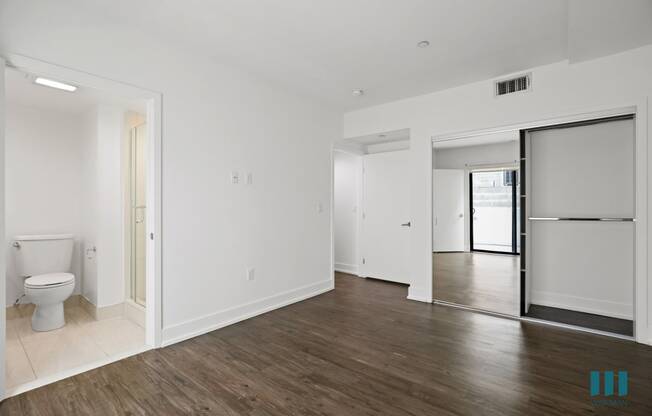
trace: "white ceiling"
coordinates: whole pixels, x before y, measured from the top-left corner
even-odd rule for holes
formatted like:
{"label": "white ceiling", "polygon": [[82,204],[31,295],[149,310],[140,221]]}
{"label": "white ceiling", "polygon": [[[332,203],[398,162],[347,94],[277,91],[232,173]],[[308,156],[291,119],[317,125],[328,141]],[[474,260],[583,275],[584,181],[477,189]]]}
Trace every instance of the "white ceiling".
{"label": "white ceiling", "polygon": [[6,98],[8,103],[15,103],[23,106],[45,110],[79,114],[87,111],[100,104],[114,105],[143,114],[146,112],[146,105],[144,100],[136,100],[124,99],[113,94],[109,91],[102,91],[81,86],[74,92],[68,92],[38,85],[33,83],[35,76],[9,67],[5,74]]}
{"label": "white ceiling", "polygon": [[[246,0],[70,0],[60,3],[76,15],[85,12],[102,19],[102,25],[118,28],[127,25],[159,38],[167,45],[195,51],[313,96],[344,110],[349,110],[452,87],[566,59],[573,61],[586,59],[652,43],[652,0]],[[364,97],[352,97],[351,90],[360,88],[365,90]],[[416,48],[416,42],[430,40],[430,48]]]}

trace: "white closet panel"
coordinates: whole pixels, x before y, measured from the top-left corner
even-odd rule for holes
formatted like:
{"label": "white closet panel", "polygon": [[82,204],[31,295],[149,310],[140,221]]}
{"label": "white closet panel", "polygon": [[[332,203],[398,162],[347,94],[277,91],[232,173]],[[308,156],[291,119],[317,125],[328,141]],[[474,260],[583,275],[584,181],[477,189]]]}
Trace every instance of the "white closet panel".
{"label": "white closet panel", "polygon": [[[634,119],[628,119],[571,127],[532,131],[527,138],[528,186],[527,192],[528,216],[535,218],[635,218],[635,212]],[[547,221],[529,220],[527,233],[528,247],[526,287],[526,299],[535,304],[632,320],[634,289],[634,260],[635,222],[575,221]]]}
{"label": "white closet panel", "polygon": [[634,222],[613,222],[603,223],[554,221],[556,222],[532,222],[531,227],[531,245],[533,252],[529,268],[532,274],[531,303],[541,305],[627,319],[632,319],[633,307],[634,244]]}
{"label": "white closet panel", "polygon": [[530,157],[531,184],[530,217],[604,217],[632,218],[634,214],[634,120],[621,120],[576,127],[545,130],[531,132]]}

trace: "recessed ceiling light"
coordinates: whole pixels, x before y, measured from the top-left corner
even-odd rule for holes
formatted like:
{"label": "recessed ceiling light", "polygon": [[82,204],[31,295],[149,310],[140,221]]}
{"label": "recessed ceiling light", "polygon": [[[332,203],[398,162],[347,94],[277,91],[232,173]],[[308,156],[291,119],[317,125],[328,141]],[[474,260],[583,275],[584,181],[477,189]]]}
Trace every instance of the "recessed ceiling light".
{"label": "recessed ceiling light", "polygon": [[352,93],[353,96],[359,97],[363,95],[364,95],[364,90],[360,89],[355,89],[357,90],[353,90]]}
{"label": "recessed ceiling light", "polygon": [[426,40],[424,40],[417,43],[417,47],[422,48],[426,48],[430,46],[430,42]]}
{"label": "recessed ceiling light", "polygon": [[37,77],[34,81],[34,83],[40,85],[65,91],[72,92],[76,91],[77,87],[75,86],[56,81],[41,77]]}

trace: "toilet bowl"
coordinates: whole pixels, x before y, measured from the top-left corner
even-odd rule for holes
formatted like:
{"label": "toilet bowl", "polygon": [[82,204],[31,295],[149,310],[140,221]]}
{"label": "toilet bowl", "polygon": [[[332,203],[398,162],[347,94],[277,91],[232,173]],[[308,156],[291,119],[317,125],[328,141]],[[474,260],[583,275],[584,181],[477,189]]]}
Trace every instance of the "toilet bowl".
{"label": "toilet bowl", "polygon": [[74,243],[73,235],[69,234],[59,235],[26,235],[16,236],[13,244],[17,275],[25,278],[24,287],[26,298],[36,306],[32,319],[32,330],[37,331],[49,331],[65,326],[64,309],[63,302],[73,293],[75,285],[75,276],[70,272]]}
{"label": "toilet bowl", "polygon": [[25,293],[31,301],[36,306],[32,318],[32,327],[34,331],[49,331],[65,326],[64,307],[63,302],[73,293],[75,282],[74,274],[69,273],[52,273],[33,276],[26,279],[24,285]]}

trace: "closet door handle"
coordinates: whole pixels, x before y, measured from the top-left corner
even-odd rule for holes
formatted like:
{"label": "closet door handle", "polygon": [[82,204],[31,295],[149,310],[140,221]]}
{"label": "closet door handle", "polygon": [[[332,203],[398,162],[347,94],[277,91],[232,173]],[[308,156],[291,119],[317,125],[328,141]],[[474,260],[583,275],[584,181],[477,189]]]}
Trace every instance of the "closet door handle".
{"label": "closet door handle", "polygon": [[401,226],[406,227],[411,227],[411,223],[409,220],[409,222],[401,224]]}

